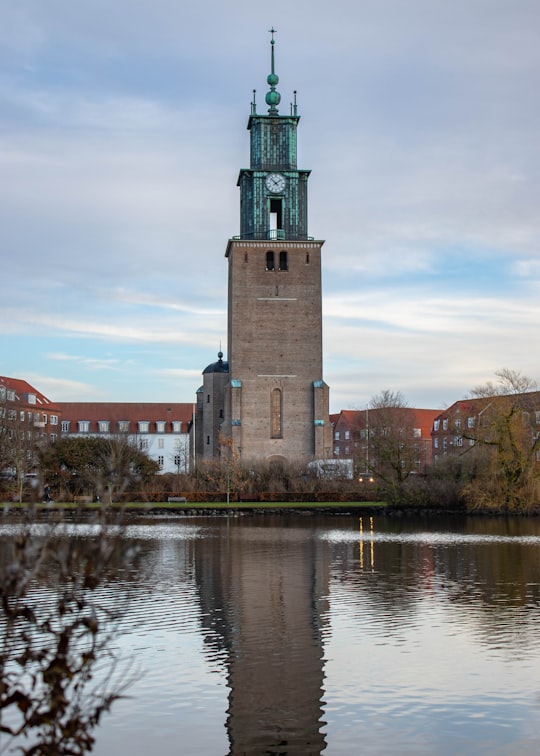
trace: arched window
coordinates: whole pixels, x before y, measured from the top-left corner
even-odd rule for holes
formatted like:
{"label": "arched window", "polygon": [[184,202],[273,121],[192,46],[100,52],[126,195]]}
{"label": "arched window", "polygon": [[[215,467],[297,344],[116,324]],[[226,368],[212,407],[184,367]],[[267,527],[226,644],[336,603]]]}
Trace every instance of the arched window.
{"label": "arched window", "polygon": [[274,259],[274,252],[272,251],[267,251],[266,256],[266,270],[272,270],[272,272],[275,268]]}
{"label": "arched window", "polygon": [[287,251],[281,251],[279,255],[279,270],[282,271],[288,271]]}
{"label": "arched window", "polygon": [[274,388],[271,393],[271,438],[282,438],[282,391],[278,388]]}

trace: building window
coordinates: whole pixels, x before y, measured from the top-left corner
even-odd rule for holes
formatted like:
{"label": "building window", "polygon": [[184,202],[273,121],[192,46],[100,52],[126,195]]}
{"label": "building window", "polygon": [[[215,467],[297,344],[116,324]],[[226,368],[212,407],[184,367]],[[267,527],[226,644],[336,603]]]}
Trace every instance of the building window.
{"label": "building window", "polygon": [[90,421],[85,420],[83,421],[78,421],[78,429],[79,433],[88,433],[90,429]]}
{"label": "building window", "polygon": [[19,413],[19,418],[21,422],[24,422],[25,418],[25,411],[23,410],[22,409]]}
{"label": "building window", "polygon": [[180,421],[173,421],[172,424],[172,429],[174,433],[181,433],[182,427],[182,422]]}
{"label": "building window", "polygon": [[456,429],[460,429],[461,427],[461,420],[460,418],[456,418],[454,422],[454,425]]}
{"label": "building window", "polygon": [[50,435],[50,439],[53,443],[54,442],[57,440],[57,434],[55,433],[51,433]]}
{"label": "building window", "polygon": [[210,435],[207,435],[206,442],[207,445],[210,445]]}
{"label": "building window", "polygon": [[440,419],[439,421],[438,419],[434,421],[433,428],[434,431],[438,431],[440,427]]}
{"label": "building window", "polygon": [[467,424],[468,428],[474,428],[475,424],[475,418],[474,416],[472,417],[468,417]]}
{"label": "building window", "polygon": [[282,200],[277,198],[270,199],[270,214],[269,223],[270,227],[269,234],[269,239],[277,239],[284,238],[281,232],[282,230]]}
{"label": "building window", "polygon": [[164,447],[164,440],[165,439],[161,438],[159,439],[158,440],[158,448],[163,449]]}
{"label": "building window", "polygon": [[433,442],[434,448],[437,449],[439,448],[439,439],[438,437],[434,437]]}
{"label": "building window", "polygon": [[350,440],[350,432],[349,430],[345,430],[344,435],[345,440]]}
{"label": "building window", "polygon": [[267,271],[271,271],[275,270],[274,256],[274,252],[272,251],[267,251],[266,256],[266,269]]}
{"label": "building window", "polygon": [[157,459],[160,469],[162,469],[164,465],[164,457],[162,456],[158,456],[158,459]]}
{"label": "building window", "polygon": [[142,451],[143,449],[145,450],[149,448],[149,442],[148,438],[141,438],[143,439],[139,439],[139,447]]}
{"label": "building window", "polygon": [[287,251],[280,251],[279,256],[279,270],[282,271],[286,271],[288,270],[288,266]]}
{"label": "building window", "polygon": [[141,433],[149,433],[150,431],[150,422],[148,421],[138,421],[138,432]]}
{"label": "building window", "polygon": [[448,420],[449,419],[445,418],[443,420],[443,430],[447,430],[448,428]]}
{"label": "building window", "polygon": [[47,424],[48,417],[47,414],[44,413],[42,416],[42,420],[43,424]]}
{"label": "building window", "polygon": [[349,455],[350,451],[349,446],[345,446],[345,455]]}
{"label": "building window", "polygon": [[207,396],[207,403],[210,403],[211,401],[211,396],[209,393]]}
{"label": "building window", "polygon": [[310,262],[310,257],[309,253],[306,253],[306,264],[309,264]]}
{"label": "building window", "polygon": [[340,452],[340,448],[339,446],[335,446],[334,450],[334,454],[335,456],[339,456]]}
{"label": "building window", "polygon": [[51,415],[50,418],[50,424],[53,425],[58,425],[58,416],[55,415]]}
{"label": "building window", "polygon": [[339,431],[335,431],[334,436],[335,440],[340,440],[340,433]]}
{"label": "building window", "polygon": [[156,432],[159,433],[165,433],[166,425],[166,421],[156,421]]}
{"label": "building window", "polygon": [[101,433],[109,433],[110,423],[108,420],[100,420],[102,421],[98,421],[98,431]]}
{"label": "building window", "polygon": [[10,401],[15,401],[15,391],[11,389],[8,389],[7,392],[7,400]]}
{"label": "building window", "polygon": [[61,431],[67,433],[70,431],[70,421],[62,421],[61,424]]}
{"label": "building window", "polygon": [[174,464],[176,467],[180,467],[181,463],[181,459],[180,455],[175,455],[174,458]]}
{"label": "building window", "polygon": [[130,429],[130,421],[125,420],[123,421],[118,421],[117,425],[119,434],[120,433],[128,433]]}
{"label": "building window", "polygon": [[456,436],[454,439],[454,445],[460,447],[463,445],[463,440],[461,436]]}
{"label": "building window", "polygon": [[36,403],[36,395],[32,393],[29,393],[27,397],[28,404],[32,404],[35,405]]}
{"label": "building window", "polygon": [[278,388],[273,388],[271,395],[271,438],[282,438],[282,391]]}
{"label": "building window", "polygon": [[413,437],[416,438],[421,438],[421,428],[414,428],[413,431]]}

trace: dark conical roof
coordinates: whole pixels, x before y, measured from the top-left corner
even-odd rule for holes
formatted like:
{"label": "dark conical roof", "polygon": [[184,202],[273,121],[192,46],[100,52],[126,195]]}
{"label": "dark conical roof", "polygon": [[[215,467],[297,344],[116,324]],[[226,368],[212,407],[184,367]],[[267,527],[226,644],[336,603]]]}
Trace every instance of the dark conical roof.
{"label": "dark conical roof", "polygon": [[211,364],[206,367],[203,371],[203,375],[209,373],[229,373],[229,366],[227,361],[223,361],[223,354],[220,350],[218,353],[218,361]]}

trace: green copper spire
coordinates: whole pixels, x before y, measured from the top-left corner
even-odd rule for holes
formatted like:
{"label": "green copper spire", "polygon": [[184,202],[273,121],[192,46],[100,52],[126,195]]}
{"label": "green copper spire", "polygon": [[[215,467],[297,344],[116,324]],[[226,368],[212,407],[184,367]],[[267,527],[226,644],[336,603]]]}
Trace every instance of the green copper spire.
{"label": "green copper spire", "polygon": [[276,31],[273,27],[269,31],[271,34],[271,72],[267,78],[267,82],[270,87],[270,91],[266,95],[265,99],[267,104],[270,106],[268,112],[271,115],[278,115],[278,106],[281,100],[281,95],[276,89],[279,79],[278,75],[275,73],[274,60],[274,44],[275,46],[274,35]]}

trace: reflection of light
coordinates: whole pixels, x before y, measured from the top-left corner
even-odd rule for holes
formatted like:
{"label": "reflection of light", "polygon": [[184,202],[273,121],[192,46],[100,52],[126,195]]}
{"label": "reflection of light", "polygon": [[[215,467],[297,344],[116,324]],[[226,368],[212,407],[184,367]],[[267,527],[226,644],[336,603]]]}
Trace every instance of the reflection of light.
{"label": "reflection of light", "polygon": [[[363,518],[359,517],[359,546],[360,564],[360,568],[363,569],[364,563],[364,557]],[[374,563],[375,559],[374,552],[374,521],[371,515],[369,519],[370,525],[370,566],[372,571],[374,571]]]}
{"label": "reflection of light", "polygon": [[[374,478],[373,477],[369,477],[367,480],[367,482],[372,483],[374,482]],[[363,477],[359,477],[358,480],[359,483],[364,483],[364,479]]]}
{"label": "reflection of light", "polygon": [[359,518],[360,536],[360,540],[359,544],[360,548],[360,568],[363,569],[363,551],[364,547],[363,540],[363,522],[362,517]]}
{"label": "reflection of light", "polygon": [[370,523],[371,545],[370,554],[371,560],[370,559],[371,564],[371,568],[373,572],[374,570],[374,524],[373,517],[370,517]]}

